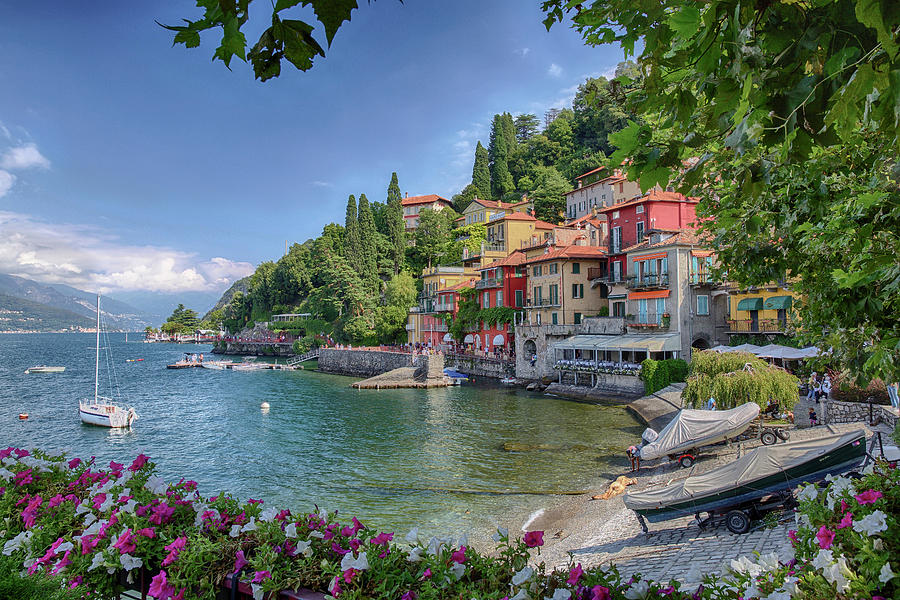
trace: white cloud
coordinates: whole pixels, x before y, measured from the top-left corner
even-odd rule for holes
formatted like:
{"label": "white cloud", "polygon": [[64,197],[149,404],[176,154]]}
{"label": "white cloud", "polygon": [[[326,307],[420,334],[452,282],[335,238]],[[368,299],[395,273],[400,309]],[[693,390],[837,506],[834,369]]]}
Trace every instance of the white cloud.
{"label": "white cloud", "polygon": [[552,77],[561,77],[562,73],[562,69],[558,64],[552,63],[548,69],[548,74]]}
{"label": "white cloud", "polygon": [[253,265],[220,257],[203,260],[194,254],[160,246],[138,246],[123,244],[115,237],[96,227],[74,224],[50,224],[24,214],[0,211],[0,271],[48,283],[63,283],[91,291],[147,291],[177,293],[191,291],[216,291],[253,272]]}
{"label": "white cloud", "polygon": [[0,160],[0,167],[9,170],[18,170],[32,168],[42,168],[46,169],[50,167],[50,161],[40,153],[35,144],[29,143],[7,150]]}
{"label": "white cloud", "polygon": [[318,187],[328,188],[333,187],[333,184],[329,182],[318,180],[316,180],[311,182],[312,185]]}
{"label": "white cloud", "polygon": [[526,47],[522,48],[513,50],[514,53],[519,55],[524,58],[530,52],[530,48]]}
{"label": "white cloud", "polygon": [[14,183],[16,179],[14,175],[4,170],[0,170],[0,199],[10,190]]}

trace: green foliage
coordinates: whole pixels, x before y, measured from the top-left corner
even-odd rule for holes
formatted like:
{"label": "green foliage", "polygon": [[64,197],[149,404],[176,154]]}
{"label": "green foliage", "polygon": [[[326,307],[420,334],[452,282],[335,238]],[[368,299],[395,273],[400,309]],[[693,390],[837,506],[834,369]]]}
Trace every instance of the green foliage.
{"label": "green foliage", "polygon": [[488,150],[490,173],[490,179],[492,195],[496,198],[502,198],[505,194],[514,190],[515,186],[508,162],[516,150],[515,127],[510,113],[496,114],[493,119]]}
{"label": "green foliage", "polygon": [[[609,135],[625,127],[629,119],[634,120],[638,117],[626,108],[626,96],[641,87],[640,72],[635,63],[629,61],[618,65],[614,80],[609,81],[605,77],[591,78],[579,86],[573,102],[574,119],[572,125],[573,134],[577,145],[595,152],[600,151],[607,155],[612,153],[613,149],[608,139]],[[627,78],[615,79],[626,74]]]}
{"label": "green foliage", "polygon": [[468,288],[460,291],[460,296],[457,308],[457,312],[447,330],[457,342],[461,343],[467,333],[478,321],[478,314],[480,310],[477,299],[476,289],[472,288]]}
{"label": "green foliage", "polygon": [[[478,197],[482,199],[491,199],[491,174],[489,164],[489,154],[479,140],[476,145],[473,169],[472,184]],[[466,207],[456,207],[460,211]]]}
{"label": "green foliage", "polygon": [[534,202],[535,216],[540,219],[553,223],[558,223],[564,218],[566,205],[565,194],[572,189],[572,185],[553,167],[535,167],[533,173],[534,189],[530,195]]}
{"label": "green foliage", "polygon": [[25,576],[21,576],[22,566],[20,560],[9,556],[0,555],[0,599],[7,600],[76,600],[83,598],[81,594],[63,587],[64,581],[61,577],[48,578]]}
{"label": "green foliage", "polygon": [[427,208],[420,211],[419,216],[419,222],[415,235],[416,242],[413,252],[423,266],[431,266],[440,262],[451,239],[452,220],[458,215],[451,210],[447,209],[436,211]]}
{"label": "green foliage", "polygon": [[803,346],[800,339],[794,336],[779,334],[772,336],[768,336],[764,334],[736,334],[729,337],[729,346],[737,346],[745,344],[751,344],[760,346],[764,346],[770,344],[776,344],[790,347],[799,348]]}
{"label": "green foliage", "polygon": [[483,322],[487,325],[491,325],[514,324],[516,315],[523,312],[510,307],[490,307],[492,308],[480,309],[476,314],[474,323]]}
{"label": "green foliage", "polygon": [[351,267],[359,273],[363,272],[364,264],[362,249],[362,236],[360,226],[358,219],[357,205],[355,196],[351,194],[348,198],[346,209],[344,230],[345,232],[345,255]]}
{"label": "green foliage", "polygon": [[783,409],[790,411],[799,398],[798,379],[783,369],[772,366],[748,353],[738,352],[721,354],[713,351],[703,351],[693,353],[687,385],[682,394],[685,404],[695,408],[701,407],[710,397],[714,397],[719,409],[729,409],[748,402],[754,402],[764,409],[772,399],[778,401]]}
{"label": "green foliage", "polygon": [[526,142],[537,134],[540,130],[540,122],[538,118],[535,114],[519,114],[514,119],[515,134],[517,142],[521,144]]}
{"label": "green foliage", "polygon": [[461,260],[463,256],[463,249],[467,249],[470,256],[480,253],[481,243],[485,241],[487,236],[487,227],[485,223],[473,223],[471,224],[458,227],[452,231],[453,240],[448,242],[445,246],[442,252],[442,262],[447,263],[453,263]]}
{"label": "green foliage", "polygon": [[878,379],[871,380],[867,385],[859,387],[849,374],[835,373],[831,373],[831,379],[832,385],[831,398],[838,401],[847,402],[868,402],[871,397],[874,404],[890,405],[886,384],[882,380]]}
{"label": "green foliage", "polygon": [[167,333],[185,333],[194,331],[200,327],[200,321],[197,312],[191,309],[186,309],[183,304],[179,304],[160,329]]}
{"label": "green foliage", "polygon": [[640,378],[645,382],[645,393],[650,394],[654,393],[666,387],[675,382],[684,382],[688,373],[688,364],[682,359],[668,359],[660,361],[649,359],[645,359],[641,364]]}
{"label": "green foliage", "polygon": [[377,233],[374,220],[368,200],[365,194],[361,194],[359,198],[358,212],[361,264],[362,268],[360,274],[364,280],[373,281],[378,275],[377,265]]}
{"label": "green foliage", "polygon": [[393,172],[387,191],[387,205],[385,216],[387,234],[390,245],[390,258],[393,264],[393,271],[395,275],[399,273],[403,265],[407,243],[402,207],[402,196],[396,172]]}

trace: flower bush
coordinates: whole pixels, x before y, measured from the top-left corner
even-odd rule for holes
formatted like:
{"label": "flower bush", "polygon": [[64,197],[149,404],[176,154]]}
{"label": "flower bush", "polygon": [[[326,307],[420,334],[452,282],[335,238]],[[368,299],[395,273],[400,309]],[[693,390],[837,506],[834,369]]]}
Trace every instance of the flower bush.
{"label": "flower bush", "polygon": [[836,478],[823,491],[811,486],[803,489],[795,539],[796,559],[783,565],[773,555],[733,560],[731,573],[722,578],[694,573],[691,584],[649,582],[637,575],[625,577],[615,567],[587,568],[573,562],[564,570],[549,570],[535,559],[544,543],[543,532],[527,532],[522,539],[510,539],[508,531],[498,530],[492,555],[476,552],[465,537],[422,539],[415,529],[399,541],[392,533],[372,531],[356,518],[339,522],[337,514],[318,510],[303,515],[267,507],[259,500],[239,501],[225,494],[204,499],[192,480],[169,484],[154,475],[154,464],[140,455],[128,467],[111,461],[108,466],[13,448],[0,450],[0,566],[14,561],[25,578],[41,578],[82,597],[111,598],[136,580],[141,569],[151,577],[148,595],[161,600],[213,599],[225,578],[235,572],[251,588],[255,599],[274,598],[278,590],[314,589],[342,599],[387,598],[398,600],[435,600],[444,598],[514,600],[633,600],[662,597],[678,600],[784,599],[798,594],[808,598],[895,598],[900,592],[894,569],[900,570],[898,536],[897,518],[900,489],[897,468],[883,464],[858,481]]}

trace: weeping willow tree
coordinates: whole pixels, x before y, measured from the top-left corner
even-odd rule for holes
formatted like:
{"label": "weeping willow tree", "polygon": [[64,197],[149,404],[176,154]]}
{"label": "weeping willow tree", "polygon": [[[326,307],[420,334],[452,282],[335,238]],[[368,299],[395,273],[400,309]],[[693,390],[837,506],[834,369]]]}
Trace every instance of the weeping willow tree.
{"label": "weeping willow tree", "polygon": [[798,390],[798,379],[783,369],[771,365],[749,353],[719,353],[712,351],[706,351],[693,354],[691,365],[691,374],[682,395],[685,405],[698,409],[711,397],[715,398],[717,407],[721,409],[729,409],[748,402],[754,402],[764,409],[771,399],[777,400],[783,409],[791,410],[799,397]]}

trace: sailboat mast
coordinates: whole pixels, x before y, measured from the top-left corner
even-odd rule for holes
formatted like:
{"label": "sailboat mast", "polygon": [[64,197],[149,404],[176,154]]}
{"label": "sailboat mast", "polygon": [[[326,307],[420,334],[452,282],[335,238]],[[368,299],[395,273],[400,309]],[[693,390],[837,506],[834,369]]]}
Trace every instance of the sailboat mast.
{"label": "sailboat mast", "polygon": [[100,338],[100,296],[98,293],[97,300],[97,315],[96,338],[96,350],[95,373],[95,380],[94,401],[95,405],[97,403],[99,386],[99,360]]}

